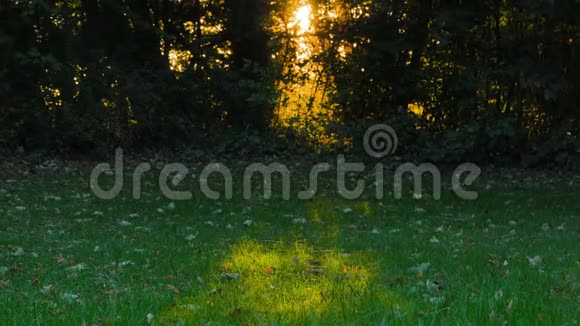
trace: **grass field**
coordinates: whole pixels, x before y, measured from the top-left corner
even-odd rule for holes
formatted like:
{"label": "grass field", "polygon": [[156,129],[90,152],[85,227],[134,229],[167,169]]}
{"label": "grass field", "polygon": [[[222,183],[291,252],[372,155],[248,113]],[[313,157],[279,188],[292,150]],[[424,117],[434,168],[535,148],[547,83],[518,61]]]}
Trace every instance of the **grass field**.
{"label": "grass field", "polygon": [[476,201],[463,201],[446,192],[441,200],[407,198],[400,201],[365,199],[350,201],[342,199],[328,187],[313,200],[243,200],[239,195],[230,201],[195,200],[171,203],[156,190],[152,179],[146,185],[147,190],[141,200],[133,200],[128,193],[112,201],[97,200],[90,192],[85,176],[48,177],[35,176],[0,183],[0,325],[133,325],[154,324],[185,325],[222,324],[347,324],[354,325],[377,324],[534,324],[577,325],[580,319],[580,248],[580,190],[567,187],[512,187],[497,180],[480,184],[480,198]]}

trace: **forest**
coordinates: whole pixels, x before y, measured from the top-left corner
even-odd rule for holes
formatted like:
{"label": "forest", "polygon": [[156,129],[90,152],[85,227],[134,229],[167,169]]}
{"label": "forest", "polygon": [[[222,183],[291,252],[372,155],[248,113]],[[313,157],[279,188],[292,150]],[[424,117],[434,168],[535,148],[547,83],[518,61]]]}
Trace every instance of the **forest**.
{"label": "forest", "polygon": [[0,147],[11,150],[108,155],[116,145],[131,150],[192,147],[234,152],[242,148],[272,152],[298,149],[313,152],[357,151],[358,139],[366,126],[385,121],[396,128],[407,156],[437,162],[453,162],[467,158],[479,162],[522,162],[527,166],[570,163],[578,153],[580,78],[580,2],[573,0],[489,0],[472,2],[431,0],[295,0],[283,1],[251,0],[70,0],[1,0],[0,11]]}
{"label": "forest", "polygon": [[0,0],[0,325],[579,325],[580,313],[580,0]]}

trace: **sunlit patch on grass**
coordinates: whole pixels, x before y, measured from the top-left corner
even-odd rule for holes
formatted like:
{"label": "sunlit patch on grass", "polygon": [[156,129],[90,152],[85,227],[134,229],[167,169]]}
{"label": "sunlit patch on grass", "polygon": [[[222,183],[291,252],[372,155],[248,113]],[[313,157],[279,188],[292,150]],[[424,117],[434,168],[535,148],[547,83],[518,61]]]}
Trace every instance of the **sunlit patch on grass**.
{"label": "sunlit patch on grass", "polygon": [[[197,291],[193,297],[184,300],[164,315],[166,321],[175,321],[180,320],[202,322],[234,320],[248,322],[271,320],[291,321],[327,319],[342,320],[342,314],[354,313],[359,308],[364,309],[367,301],[379,302],[390,305],[399,304],[387,290],[377,298],[376,293],[371,294],[370,287],[376,272],[369,254],[346,254],[336,251],[319,251],[303,243],[284,243],[280,242],[263,244],[253,240],[243,240],[232,248],[231,256],[220,263],[210,282]],[[391,310],[391,306],[384,309]]]}

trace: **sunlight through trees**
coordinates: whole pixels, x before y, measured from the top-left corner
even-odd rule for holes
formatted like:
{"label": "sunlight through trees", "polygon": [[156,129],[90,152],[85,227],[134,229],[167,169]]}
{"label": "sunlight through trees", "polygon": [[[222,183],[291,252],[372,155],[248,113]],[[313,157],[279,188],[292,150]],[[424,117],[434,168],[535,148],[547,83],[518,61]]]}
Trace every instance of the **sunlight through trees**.
{"label": "sunlight through trees", "polygon": [[[566,0],[555,4],[540,1],[483,3],[444,3],[433,1],[301,0],[281,1],[244,0],[144,1],[9,1],[1,8],[0,51],[1,91],[6,99],[0,118],[7,124],[0,132],[4,143],[19,142],[27,146],[64,146],[92,149],[98,139],[107,139],[108,144],[119,144],[179,142],[215,130],[256,130],[290,146],[318,150],[349,149],[359,127],[372,121],[389,121],[402,127],[418,152],[433,140],[442,144],[458,141],[465,154],[491,155],[487,153],[473,153],[483,147],[497,154],[524,150],[534,152],[569,151],[580,128],[578,112],[580,64],[577,57],[580,33],[577,2]],[[421,153],[437,161],[455,153]],[[25,131],[35,125],[42,131],[37,135]],[[540,151],[532,143],[543,143]]]}

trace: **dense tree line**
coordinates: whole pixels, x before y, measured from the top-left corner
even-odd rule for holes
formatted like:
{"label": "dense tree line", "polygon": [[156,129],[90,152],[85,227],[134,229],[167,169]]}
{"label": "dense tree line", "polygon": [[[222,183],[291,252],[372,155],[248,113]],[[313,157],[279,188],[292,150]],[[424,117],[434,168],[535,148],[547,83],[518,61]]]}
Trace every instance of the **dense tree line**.
{"label": "dense tree line", "polygon": [[457,1],[424,0],[400,1],[340,0],[285,1],[247,0],[70,0],[0,0],[0,142],[0,146],[84,152],[116,146],[149,147],[209,143],[211,134],[237,135],[254,131],[275,136],[280,142],[320,149],[349,148],[363,128],[376,121],[386,121],[397,128],[409,152],[436,160],[454,160],[466,157],[484,159],[533,157],[532,162],[555,158],[565,160],[576,151],[580,119],[580,45],[580,3],[575,0],[515,0]]}

